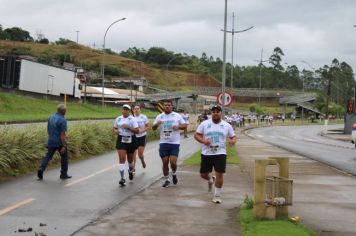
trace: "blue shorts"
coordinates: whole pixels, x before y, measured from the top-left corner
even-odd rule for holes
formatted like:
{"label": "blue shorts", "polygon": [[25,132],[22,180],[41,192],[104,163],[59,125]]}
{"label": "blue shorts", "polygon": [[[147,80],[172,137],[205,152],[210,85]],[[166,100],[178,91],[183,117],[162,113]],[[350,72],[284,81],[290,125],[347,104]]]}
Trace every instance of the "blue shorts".
{"label": "blue shorts", "polygon": [[179,150],[180,144],[174,144],[164,143],[160,143],[159,152],[161,158],[169,156],[174,156],[178,157],[179,153]]}

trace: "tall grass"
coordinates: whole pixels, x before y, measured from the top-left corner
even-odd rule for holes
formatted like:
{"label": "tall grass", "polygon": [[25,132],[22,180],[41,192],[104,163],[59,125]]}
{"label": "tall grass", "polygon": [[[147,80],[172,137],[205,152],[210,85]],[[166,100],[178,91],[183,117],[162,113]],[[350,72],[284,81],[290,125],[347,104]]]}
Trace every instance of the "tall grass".
{"label": "tall grass", "polygon": [[[36,170],[47,151],[45,146],[47,142],[47,129],[43,126],[36,126],[32,127],[18,129],[9,127],[0,129],[0,179],[32,172]],[[70,125],[67,133],[68,141],[68,152],[70,160],[77,160],[104,153],[115,149],[116,136],[112,132],[113,122],[84,122],[74,125]],[[159,131],[150,131],[146,134],[149,141],[159,138]],[[57,166],[60,162],[58,151],[50,163],[51,166]]]}

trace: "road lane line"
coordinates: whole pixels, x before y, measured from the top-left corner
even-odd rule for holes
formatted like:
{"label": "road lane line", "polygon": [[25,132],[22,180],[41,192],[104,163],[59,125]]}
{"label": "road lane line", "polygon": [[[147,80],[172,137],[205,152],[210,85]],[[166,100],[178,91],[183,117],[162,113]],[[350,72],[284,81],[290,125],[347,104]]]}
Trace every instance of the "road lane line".
{"label": "road lane line", "polygon": [[0,216],[2,216],[16,209],[32,202],[36,199],[33,198],[32,198],[25,200],[21,202],[15,204],[2,210],[0,210]]}
{"label": "road lane line", "polygon": [[113,165],[102,170],[96,172],[87,176],[80,178],[69,183],[63,186],[66,187],[70,187],[77,184],[82,182],[95,176],[105,172],[113,169],[117,167],[117,164]]}

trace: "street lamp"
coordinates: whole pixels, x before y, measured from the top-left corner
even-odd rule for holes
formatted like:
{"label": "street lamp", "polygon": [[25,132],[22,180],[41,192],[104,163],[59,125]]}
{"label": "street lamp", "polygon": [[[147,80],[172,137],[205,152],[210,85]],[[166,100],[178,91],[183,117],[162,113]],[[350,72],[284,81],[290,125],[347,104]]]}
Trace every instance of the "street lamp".
{"label": "street lamp", "polygon": [[[104,106],[104,86],[105,82],[103,81],[105,81],[104,77],[105,73],[104,58],[104,54],[103,56],[101,69],[102,75],[102,109]],[[126,19],[127,18],[122,18],[120,19],[115,21],[108,26],[105,32],[103,42],[103,53],[105,53],[105,41],[108,30],[112,27],[110,26],[114,25],[116,23],[117,23]]]}
{"label": "street lamp", "polygon": [[261,55],[260,60],[255,60],[255,61],[259,62],[260,71],[259,78],[259,106],[261,109],[261,88],[262,74],[262,70],[263,62],[267,62],[270,60],[263,60],[263,47],[261,50]]}
{"label": "street lamp", "polygon": [[231,73],[230,84],[231,91],[232,93],[233,85],[233,79],[234,63],[234,37],[235,33],[240,33],[245,32],[253,28],[255,26],[252,26],[243,30],[234,31],[234,20],[235,16],[233,11],[232,19],[233,17],[232,24],[232,30],[230,31],[226,31],[227,33],[231,33],[232,35],[232,45],[231,56],[232,60],[231,65],[232,65],[231,69]]}
{"label": "street lamp", "polygon": [[[173,56],[168,62],[166,66],[165,80],[167,81],[168,77],[168,68],[170,63],[175,59],[176,59],[176,56]],[[168,99],[167,89],[166,92],[166,99]]]}
{"label": "street lamp", "polygon": [[77,35],[76,40],[77,45],[78,44],[79,32],[81,32],[77,30],[76,33],[76,37]]}

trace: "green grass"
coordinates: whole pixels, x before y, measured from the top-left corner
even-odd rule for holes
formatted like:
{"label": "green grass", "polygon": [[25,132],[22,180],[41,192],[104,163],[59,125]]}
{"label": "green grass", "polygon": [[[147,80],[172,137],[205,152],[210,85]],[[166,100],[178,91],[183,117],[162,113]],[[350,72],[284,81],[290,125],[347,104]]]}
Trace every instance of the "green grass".
{"label": "green grass", "polygon": [[[230,147],[228,144],[227,147],[227,164],[238,164],[240,163],[240,159],[236,151],[236,146]],[[183,166],[188,166],[186,167],[200,165],[201,159],[201,151],[199,151],[195,153],[190,157],[183,162]]]}
{"label": "green grass", "polygon": [[[63,101],[57,101],[35,98],[28,96],[24,96],[12,93],[0,92],[0,123],[17,122],[42,121],[46,121],[49,115],[56,111],[56,107],[59,103],[63,103]],[[89,119],[116,118],[121,112],[121,107],[105,107],[104,109],[99,105],[83,104],[75,101],[73,102],[68,102],[67,105],[68,109],[67,110],[66,118],[70,120]],[[144,111],[142,112],[152,119],[154,117],[159,113],[150,111]]]}
{"label": "green grass", "polygon": [[241,235],[244,236],[314,236],[315,233],[308,229],[300,223],[292,222],[288,220],[259,220],[254,218],[253,214],[252,209],[240,209],[240,216],[239,220],[241,227]]}

